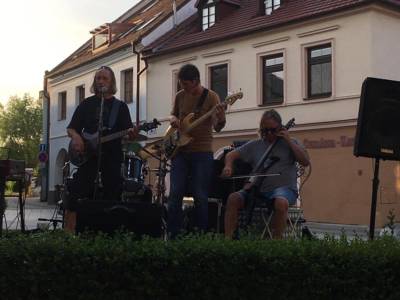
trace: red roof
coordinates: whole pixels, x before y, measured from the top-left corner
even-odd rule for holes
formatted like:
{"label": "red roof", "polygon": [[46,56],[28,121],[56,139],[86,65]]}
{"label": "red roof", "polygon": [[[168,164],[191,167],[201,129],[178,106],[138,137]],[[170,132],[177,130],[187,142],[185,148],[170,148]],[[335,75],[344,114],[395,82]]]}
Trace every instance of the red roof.
{"label": "red roof", "polygon": [[242,0],[239,7],[231,14],[218,22],[213,26],[202,32],[200,25],[200,14],[195,14],[167,35],[159,39],[149,46],[145,48],[143,53],[148,57],[165,54],[170,52],[189,48],[240,36],[262,30],[267,30],[288,24],[298,22],[317,17],[338,12],[360,6],[374,3],[378,4],[389,5],[400,10],[400,0],[283,0],[281,7],[277,9],[270,15],[261,14],[257,10],[259,0]]}
{"label": "red roof", "polygon": [[[74,69],[119,50],[125,48],[138,41],[145,35],[150,32],[172,14],[172,4],[171,0],[161,0],[148,9],[149,5],[145,6],[141,9],[121,22],[122,24],[134,24],[140,21],[139,25],[145,23],[157,15],[159,16],[150,24],[144,28],[136,31],[131,32],[112,42],[109,46],[97,51],[92,51],[92,40],[90,39],[77,50],[54,68],[46,75],[49,77],[58,75]],[[183,5],[189,0],[176,0],[177,8]],[[118,26],[119,19],[125,15],[123,15],[114,22],[109,24],[114,24]],[[140,1],[137,6],[142,3]]]}

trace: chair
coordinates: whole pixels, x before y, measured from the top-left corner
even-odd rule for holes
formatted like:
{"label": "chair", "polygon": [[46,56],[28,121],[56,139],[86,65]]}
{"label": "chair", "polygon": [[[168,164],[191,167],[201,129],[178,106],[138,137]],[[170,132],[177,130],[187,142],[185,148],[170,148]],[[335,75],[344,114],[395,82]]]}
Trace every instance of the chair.
{"label": "chair", "polygon": [[[299,165],[301,164],[296,163],[298,183],[298,187],[299,195],[296,204],[289,206],[288,210],[287,221],[287,227],[283,237],[287,238],[289,237],[296,238],[300,238],[302,234],[302,229],[303,225],[306,221],[304,217],[302,205],[302,199],[301,194],[302,188],[309,177],[311,173],[311,165],[306,167]],[[272,205],[267,206],[264,201],[256,196],[256,204],[254,210],[252,214],[256,221],[250,223],[255,224],[255,227],[261,227],[261,238],[272,238],[271,223],[274,212]],[[243,223],[243,216],[241,216],[242,220]]]}

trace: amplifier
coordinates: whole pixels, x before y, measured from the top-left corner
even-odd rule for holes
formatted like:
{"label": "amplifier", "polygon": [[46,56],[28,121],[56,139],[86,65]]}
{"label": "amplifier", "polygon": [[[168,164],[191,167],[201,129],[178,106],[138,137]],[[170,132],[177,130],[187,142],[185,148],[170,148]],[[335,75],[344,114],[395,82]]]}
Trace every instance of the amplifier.
{"label": "amplifier", "polygon": [[100,231],[106,233],[112,233],[118,230],[126,230],[134,233],[140,236],[145,235],[156,237],[161,237],[162,233],[162,207],[156,204],[139,202],[126,203],[105,201],[93,201],[88,200],[84,201],[78,201],[77,210],[77,219],[76,228],[77,234],[87,230],[96,232]]}
{"label": "amplifier", "polygon": [[0,162],[0,176],[23,176],[25,173],[25,161],[21,160],[5,159],[1,159]]}

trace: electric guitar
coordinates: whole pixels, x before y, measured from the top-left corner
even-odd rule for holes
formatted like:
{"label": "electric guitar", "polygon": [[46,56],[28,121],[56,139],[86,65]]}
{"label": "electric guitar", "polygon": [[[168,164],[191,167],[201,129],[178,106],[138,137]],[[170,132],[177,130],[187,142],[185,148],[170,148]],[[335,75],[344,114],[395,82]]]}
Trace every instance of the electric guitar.
{"label": "electric guitar", "polygon": [[[70,161],[73,164],[79,167],[85,164],[89,160],[90,156],[95,155],[98,145],[98,133],[91,134],[84,132],[82,132],[81,136],[84,142],[84,151],[79,153],[72,148],[72,140],[70,141],[68,150]],[[100,143],[108,142],[122,137],[128,134],[128,129],[120,131],[101,137]],[[158,127],[160,124],[156,118],[151,122],[146,122],[138,126],[138,130],[147,132]]]}
{"label": "electric guitar", "polygon": [[[212,116],[215,111],[216,107],[215,105],[214,107],[202,116],[195,120],[193,120],[195,115],[194,113],[190,113],[184,118],[180,124],[180,128],[178,129],[169,126],[162,140],[162,147],[165,152],[166,157],[169,159],[173,158],[177,153],[180,147],[182,147],[190,143],[193,139],[190,135],[190,131],[198,126],[210,117]],[[228,104],[233,105],[237,100],[243,98],[243,92],[238,92],[226,97],[221,103],[225,105],[225,108]]]}

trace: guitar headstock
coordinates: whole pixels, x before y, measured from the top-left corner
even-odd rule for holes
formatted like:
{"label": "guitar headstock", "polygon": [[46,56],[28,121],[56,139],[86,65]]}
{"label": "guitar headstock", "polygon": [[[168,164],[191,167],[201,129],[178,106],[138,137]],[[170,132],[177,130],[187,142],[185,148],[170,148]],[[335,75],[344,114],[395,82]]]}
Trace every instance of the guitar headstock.
{"label": "guitar headstock", "polygon": [[140,125],[139,125],[138,129],[139,131],[143,131],[147,132],[151,130],[155,129],[162,124],[155,118],[154,118],[152,122],[146,122]]}
{"label": "guitar headstock", "polygon": [[293,119],[290,119],[284,127],[288,130],[293,127],[295,126],[295,118],[291,118]]}
{"label": "guitar headstock", "polygon": [[224,103],[231,105],[233,104],[239,99],[243,98],[243,92],[241,91],[234,93],[228,96],[224,99]]}

